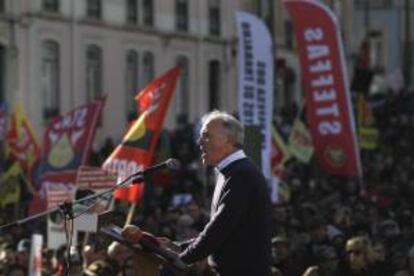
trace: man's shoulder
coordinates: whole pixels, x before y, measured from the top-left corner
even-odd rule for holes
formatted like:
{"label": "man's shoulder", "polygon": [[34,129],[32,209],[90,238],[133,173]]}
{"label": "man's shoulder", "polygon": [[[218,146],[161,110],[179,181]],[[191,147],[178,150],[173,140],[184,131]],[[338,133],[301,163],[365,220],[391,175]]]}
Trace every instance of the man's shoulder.
{"label": "man's shoulder", "polygon": [[223,169],[224,172],[234,172],[240,170],[248,169],[252,169],[253,164],[249,158],[245,157],[234,161],[228,165],[228,166]]}
{"label": "man's shoulder", "polygon": [[246,169],[260,172],[260,170],[258,168],[250,158],[246,157],[238,160],[234,162],[234,170],[246,170]]}
{"label": "man's shoulder", "polygon": [[261,177],[263,176],[260,170],[253,162],[253,161],[248,158],[245,158],[235,161],[229,165],[225,173],[226,174],[227,173],[230,175],[237,175],[241,177],[250,177],[248,176],[255,177]]}

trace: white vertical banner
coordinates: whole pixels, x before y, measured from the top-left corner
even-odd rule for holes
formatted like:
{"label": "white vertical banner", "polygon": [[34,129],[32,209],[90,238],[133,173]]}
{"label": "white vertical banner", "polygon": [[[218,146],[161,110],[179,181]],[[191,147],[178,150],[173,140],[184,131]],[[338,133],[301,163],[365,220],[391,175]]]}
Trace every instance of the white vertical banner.
{"label": "white vertical banner", "polygon": [[29,264],[29,268],[28,275],[31,276],[41,276],[42,274],[42,256],[43,236],[40,234],[33,234],[32,237]]}
{"label": "white vertical banner", "polygon": [[237,12],[238,38],[238,105],[240,119],[243,125],[248,126],[259,126],[262,134],[261,155],[261,165],[263,173],[270,184],[271,172],[271,163],[270,159],[271,153],[271,132],[273,101],[273,67],[274,59],[272,38],[268,29],[262,20],[251,14],[244,12]]}

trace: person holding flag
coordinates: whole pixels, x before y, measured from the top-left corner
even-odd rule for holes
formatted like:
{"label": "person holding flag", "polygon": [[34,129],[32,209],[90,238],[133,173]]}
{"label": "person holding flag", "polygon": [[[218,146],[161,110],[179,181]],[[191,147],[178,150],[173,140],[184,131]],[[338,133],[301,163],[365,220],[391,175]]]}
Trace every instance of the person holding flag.
{"label": "person holding flag", "polygon": [[[212,269],[219,275],[260,275],[264,276],[270,275],[271,255],[271,210],[270,199],[265,178],[261,172],[245,154],[242,149],[244,137],[244,131],[240,122],[227,112],[214,111],[203,116],[199,140],[202,160],[204,165],[215,167],[218,175],[211,206],[210,220],[202,231],[196,238],[179,243],[171,241],[167,238],[157,238],[162,247],[182,250],[178,255],[180,259],[186,263],[190,264],[208,257],[208,262]],[[128,231],[134,231],[129,226]]]}

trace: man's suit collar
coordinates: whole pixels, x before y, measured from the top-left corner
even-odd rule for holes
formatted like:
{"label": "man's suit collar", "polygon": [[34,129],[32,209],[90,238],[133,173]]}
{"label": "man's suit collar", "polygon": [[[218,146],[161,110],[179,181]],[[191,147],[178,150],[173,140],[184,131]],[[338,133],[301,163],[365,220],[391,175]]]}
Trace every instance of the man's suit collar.
{"label": "man's suit collar", "polygon": [[233,153],[229,155],[217,164],[216,168],[220,171],[222,171],[232,163],[235,161],[245,158],[246,158],[246,155],[243,150],[238,150]]}

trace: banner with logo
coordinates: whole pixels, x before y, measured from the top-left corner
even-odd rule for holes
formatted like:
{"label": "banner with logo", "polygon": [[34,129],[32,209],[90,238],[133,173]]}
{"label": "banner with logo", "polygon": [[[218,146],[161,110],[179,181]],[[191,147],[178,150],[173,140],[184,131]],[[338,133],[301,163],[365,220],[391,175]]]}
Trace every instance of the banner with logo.
{"label": "banner with logo", "polygon": [[[170,100],[175,89],[177,79],[181,70],[179,67],[175,67],[163,75],[152,82],[137,95],[136,99],[140,113],[139,117],[132,125],[120,144],[106,160],[103,165],[103,169],[118,173],[118,181],[121,181],[133,173],[151,165],[165,115],[167,111]],[[143,186],[136,184],[129,188],[116,189],[115,198],[133,203],[139,202],[142,196]]]}
{"label": "banner with logo", "polygon": [[95,133],[96,128],[101,115],[105,99],[100,99],[78,107],[64,115],[54,118],[44,133],[44,152],[41,165],[43,173],[55,173],[69,170],[76,171],[80,165],[85,165],[89,157],[91,147]]}
{"label": "banner with logo", "polygon": [[351,105],[349,83],[345,64],[343,48],[340,31],[336,17],[330,10],[319,1],[303,0],[283,0],[291,17],[297,42],[301,67],[303,90],[305,95],[307,115],[315,151],[315,155],[323,169],[329,174],[343,176],[361,176],[361,169],[359,151],[356,136],[355,122]]}
{"label": "banner with logo", "polygon": [[243,12],[237,12],[238,38],[239,42],[238,73],[239,78],[238,83],[238,102],[239,116],[243,125],[248,126],[259,126],[262,134],[261,153],[261,167],[263,172],[267,179],[270,179],[271,173],[271,162],[270,158],[271,150],[271,132],[273,101],[273,65],[274,61],[273,46],[271,35],[263,21],[251,14]]}

